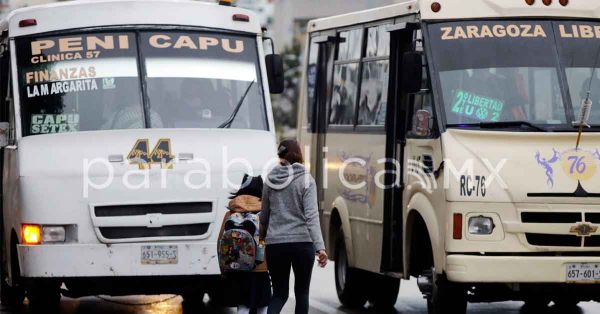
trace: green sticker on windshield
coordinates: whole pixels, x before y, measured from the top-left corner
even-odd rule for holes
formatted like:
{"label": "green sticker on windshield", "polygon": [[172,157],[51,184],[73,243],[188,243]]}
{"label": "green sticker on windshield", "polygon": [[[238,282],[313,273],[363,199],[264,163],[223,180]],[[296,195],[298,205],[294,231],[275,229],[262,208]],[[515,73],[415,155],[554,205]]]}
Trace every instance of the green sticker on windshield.
{"label": "green sticker on windshield", "polygon": [[60,133],[77,132],[79,129],[79,114],[36,114],[32,115],[31,122],[31,134],[51,134]]}
{"label": "green sticker on windshield", "polygon": [[499,122],[505,104],[500,100],[479,95],[462,90],[456,90],[451,111],[455,114],[482,121]]}

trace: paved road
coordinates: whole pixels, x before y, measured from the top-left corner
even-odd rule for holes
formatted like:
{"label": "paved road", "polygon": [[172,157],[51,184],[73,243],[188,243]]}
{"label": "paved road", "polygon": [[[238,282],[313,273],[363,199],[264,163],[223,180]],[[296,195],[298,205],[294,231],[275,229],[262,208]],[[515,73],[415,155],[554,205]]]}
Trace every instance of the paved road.
{"label": "paved road", "polygon": [[[106,297],[91,297],[79,299],[73,299],[63,298],[61,305],[61,313],[68,314],[104,314],[108,313],[121,314],[188,314],[183,312],[180,296],[156,296]],[[340,307],[336,296],[333,275],[333,265],[331,264],[325,269],[315,269],[313,284],[311,291],[311,314],[339,314],[378,313],[372,309],[368,308],[358,310],[349,310]],[[403,282],[395,313],[402,314],[426,314],[426,307],[425,302],[422,298],[414,281]],[[504,303],[482,304],[470,304],[468,313],[488,313],[499,314],[524,313],[521,302],[505,302]],[[600,313],[600,304],[594,303],[581,303],[576,313]],[[213,308],[208,303],[205,309],[192,312],[194,313],[235,314],[234,309]],[[293,313],[294,300],[292,296],[283,313]],[[565,314],[549,307],[547,313]],[[0,313],[16,313],[1,309]],[[26,305],[22,312],[29,312]]]}

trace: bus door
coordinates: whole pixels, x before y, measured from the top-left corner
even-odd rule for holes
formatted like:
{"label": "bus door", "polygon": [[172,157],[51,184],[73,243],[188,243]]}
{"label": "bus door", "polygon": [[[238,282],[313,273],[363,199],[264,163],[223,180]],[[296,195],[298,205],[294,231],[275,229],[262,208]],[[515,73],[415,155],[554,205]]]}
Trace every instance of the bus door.
{"label": "bus door", "polygon": [[402,76],[404,71],[402,67],[403,57],[407,52],[415,51],[419,23],[399,23],[390,28],[391,35],[390,52],[390,74],[388,94],[389,103],[386,121],[386,157],[388,161],[385,165],[386,169],[385,182],[386,187],[384,195],[384,219],[382,265],[382,272],[395,272],[399,273],[403,271],[403,211],[402,198],[404,186],[403,181],[404,158],[407,133],[407,126],[410,122],[410,113],[409,106],[412,96],[404,92],[401,86]]}
{"label": "bus door", "polygon": [[334,31],[330,34],[322,34],[311,38],[311,59],[316,54],[316,66],[308,71],[315,71],[309,75],[313,78],[308,87],[315,89],[308,93],[314,95],[309,101],[309,106],[312,106],[312,114],[309,118],[310,124],[310,131],[313,135],[311,142],[311,146],[314,151],[311,155],[310,163],[315,167],[311,167],[318,189],[319,211],[322,215],[323,210],[324,190],[325,177],[324,170],[324,161],[326,150],[326,136],[328,117],[328,110],[331,92],[331,88],[333,77],[333,64],[336,38]]}

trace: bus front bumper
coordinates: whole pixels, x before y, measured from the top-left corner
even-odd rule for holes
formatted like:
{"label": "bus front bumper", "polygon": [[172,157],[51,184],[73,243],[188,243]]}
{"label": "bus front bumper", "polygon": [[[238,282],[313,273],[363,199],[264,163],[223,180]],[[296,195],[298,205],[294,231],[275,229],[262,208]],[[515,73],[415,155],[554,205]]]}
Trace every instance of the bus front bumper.
{"label": "bus front bumper", "polygon": [[[213,242],[192,243],[188,242],[167,242],[163,243],[92,244],[77,244],[27,245],[18,245],[18,251],[21,274],[23,278],[46,278],[109,277],[164,276],[213,275],[220,274],[216,250],[217,244]],[[156,264],[152,265],[142,264],[142,246],[150,245],[172,245],[177,246],[177,264]]]}
{"label": "bus front bumper", "polygon": [[570,263],[600,263],[600,257],[581,256],[486,256],[453,254],[447,256],[445,270],[447,278],[452,282],[475,283],[566,283],[566,266]]}

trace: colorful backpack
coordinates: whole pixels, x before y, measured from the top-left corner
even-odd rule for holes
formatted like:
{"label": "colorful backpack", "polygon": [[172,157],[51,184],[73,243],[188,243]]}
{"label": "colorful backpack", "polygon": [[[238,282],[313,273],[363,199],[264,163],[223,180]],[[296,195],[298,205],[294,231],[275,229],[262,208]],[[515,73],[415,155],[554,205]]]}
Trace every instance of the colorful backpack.
{"label": "colorful backpack", "polygon": [[259,218],[257,214],[251,213],[232,213],[229,218],[225,221],[223,235],[219,241],[218,254],[220,266],[222,271],[250,271],[254,270],[257,264],[257,250],[259,245],[260,229]]}

